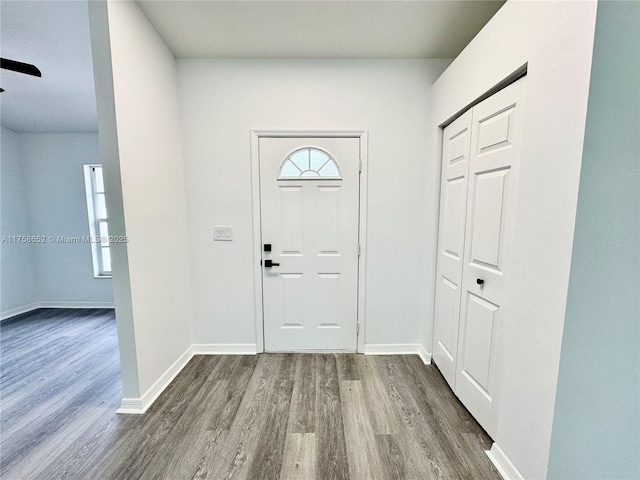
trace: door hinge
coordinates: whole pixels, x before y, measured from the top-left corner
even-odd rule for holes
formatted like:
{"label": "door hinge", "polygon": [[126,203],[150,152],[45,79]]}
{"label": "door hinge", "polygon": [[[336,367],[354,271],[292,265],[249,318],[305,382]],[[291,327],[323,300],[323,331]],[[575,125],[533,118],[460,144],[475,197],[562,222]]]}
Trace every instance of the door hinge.
{"label": "door hinge", "polygon": [[358,322],[356,325],[356,333],[358,336],[360,329],[360,325]]}
{"label": "door hinge", "polygon": [[363,162],[360,158],[359,163],[359,171],[361,174],[363,167]]}
{"label": "door hinge", "polygon": [[358,245],[357,253],[359,257],[361,254],[361,245]]}

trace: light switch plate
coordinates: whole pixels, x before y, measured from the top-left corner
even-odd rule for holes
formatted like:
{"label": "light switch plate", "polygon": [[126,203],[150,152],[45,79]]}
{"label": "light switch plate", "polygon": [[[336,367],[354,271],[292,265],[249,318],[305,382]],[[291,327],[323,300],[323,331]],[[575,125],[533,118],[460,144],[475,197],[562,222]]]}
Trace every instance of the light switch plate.
{"label": "light switch plate", "polygon": [[233,227],[229,226],[214,226],[214,241],[233,241]]}

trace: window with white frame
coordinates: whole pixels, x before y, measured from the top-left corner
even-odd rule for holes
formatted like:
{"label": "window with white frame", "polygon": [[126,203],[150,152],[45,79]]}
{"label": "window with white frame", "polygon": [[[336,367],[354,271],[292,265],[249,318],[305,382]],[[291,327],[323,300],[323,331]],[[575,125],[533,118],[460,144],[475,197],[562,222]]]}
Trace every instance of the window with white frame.
{"label": "window with white frame", "polygon": [[341,180],[338,166],[336,161],[327,153],[315,147],[307,147],[297,150],[290,154],[283,162],[280,169],[278,180]]}
{"label": "window with white frame", "polygon": [[92,253],[94,277],[111,277],[111,259],[109,237],[108,220],[105,199],[103,173],[101,165],[84,165],[84,171],[88,213],[90,236],[90,242]]}

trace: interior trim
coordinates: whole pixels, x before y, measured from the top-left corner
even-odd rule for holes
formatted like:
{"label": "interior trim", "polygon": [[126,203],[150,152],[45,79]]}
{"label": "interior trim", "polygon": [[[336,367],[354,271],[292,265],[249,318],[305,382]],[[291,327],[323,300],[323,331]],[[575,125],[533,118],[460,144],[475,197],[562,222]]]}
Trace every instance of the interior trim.
{"label": "interior trim", "polygon": [[524,478],[496,443],[493,443],[491,449],[485,452],[504,480],[524,480]]}
{"label": "interior trim", "polygon": [[262,257],[261,230],[261,212],[259,149],[259,138],[359,138],[361,168],[359,190],[359,234],[360,254],[358,260],[358,294],[357,322],[359,326],[357,337],[357,353],[364,353],[365,346],[366,316],[365,312],[366,300],[366,263],[367,253],[366,240],[367,236],[368,160],[368,133],[367,129],[342,130],[286,130],[250,129],[251,156],[253,236],[254,284],[254,305],[256,324],[257,353],[264,353],[264,328],[263,307],[262,268],[260,264]]}

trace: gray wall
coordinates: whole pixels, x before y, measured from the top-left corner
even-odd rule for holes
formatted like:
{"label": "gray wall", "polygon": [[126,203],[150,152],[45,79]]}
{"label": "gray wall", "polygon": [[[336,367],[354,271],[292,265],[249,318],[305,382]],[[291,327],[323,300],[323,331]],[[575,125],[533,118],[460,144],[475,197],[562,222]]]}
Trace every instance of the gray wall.
{"label": "gray wall", "polygon": [[[80,237],[89,235],[88,219],[83,171],[83,164],[100,163],[98,134],[71,133],[67,134],[21,134],[22,159],[25,173],[26,194],[29,207],[29,217],[33,234],[51,237]],[[57,241],[38,244],[34,247],[34,264],[36,269],[38,302],[53,306],[89,306],[93,303],[113,302],[111,279],[107,278],[95,279],[93,273],[90,245],[85,243],[62,243]]]}
{"label": "gray wall", "polygon": [[83,168],[83,164],[100,163],[98,134],[18,134],[2,129],[2,235],[34,235],[47,237],[47,243],[32,244],[2,244],[2,318],[36,306],[72,307],[110,306],[113,301],[111,279],[96,279],[93,275],[90,244],[50,241],[48,237],[80,237],[89,235]]}
{"label": "gray wall", "polygon": [[598,8],[586,130],[570,280],[559,375],[548,474],[549,478],[567,479],[640,478],[640,341],[640,236],[639,203],[640,177],[640,2],[600,2]]}
{"label": "gray wall", "polygon": [[[27,207],[24,178],[20,153],[18,134],[3,127],[1,131],[1,156],[0,177],[1,181],[0,196],[0,234],[3,238],[18,235],[27,235],[30,231],[27,219]],[[3,241],[0,247],[0,309],[3,318],[34,307],[37,300],[32,259],[32,245],[25,243],[8,243]]]}

